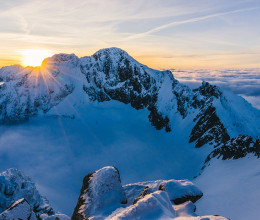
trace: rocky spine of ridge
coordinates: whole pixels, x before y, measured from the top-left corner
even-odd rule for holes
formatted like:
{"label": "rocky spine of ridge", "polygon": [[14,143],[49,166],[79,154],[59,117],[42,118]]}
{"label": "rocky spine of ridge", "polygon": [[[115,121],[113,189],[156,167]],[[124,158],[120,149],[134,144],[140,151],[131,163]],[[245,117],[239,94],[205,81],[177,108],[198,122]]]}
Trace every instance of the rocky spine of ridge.
{"label": "rocky spine of ridge", "polygon": [[206,82],[203,82],[201,86],[197,89],[193,90],[195,94],[192,101],[191,105],[195,108],[199,108],[199,112],[194,119],[195,125],[192,129],[189,142],[195,142],[195,147],[199,148],[208,143],[214,143],[218,144],[223,143],[229,140],[231,138],[228,134],[226,129],[222,123],[216,112],[216,109],[213,104],[214,99],[222,99],[222,93],[218,87],[213,86]]}
{"label": "rocky spine of ridge", "polygon": [[240,135],[222,144],[212,151],[208,156],[205,162],[206,165],[212,158],[216,158],[224,160],[228,160],[232,159],[234,160],[245,157],[249,154],[251,154],[259,158],[260,156],[260,139],[255,139],[250,136],[246,135]]}

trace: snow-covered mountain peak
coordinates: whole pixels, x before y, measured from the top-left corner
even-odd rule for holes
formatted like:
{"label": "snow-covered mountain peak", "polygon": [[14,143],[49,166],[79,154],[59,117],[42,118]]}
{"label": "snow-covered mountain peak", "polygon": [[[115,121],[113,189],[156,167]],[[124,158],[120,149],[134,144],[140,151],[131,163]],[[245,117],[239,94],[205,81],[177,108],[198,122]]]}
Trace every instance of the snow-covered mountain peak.
{"label": "snow-covered mountain peak", "polygon": [[78,65],[77,64],[79,60],[79,58],[74,54],[67,54],[61,53],[59,54],[54,55],[51,57],[47,58],[43,61],[42,66],[46,65],[57,64],[64,64],[62,65],[69,63],[73,63],[74,65]]}
{"label": "snow-covered mountain peak", "polygon": [[[181,118],[191,125],[192,129],[187,131],[190,135],[190,142],[195,142],[197,148],[209,143],[215,145],[220,144],[240,134],[249,135],[256,137],[260,132],[259,111],[255,110],[242,98],[228,93],[215,86],[205,82],[198,88],[193,90],[177,81],[170,71],[162,71],[154,70],[138,62],[126,52],[118,48],[108,48],[97,51],[94,55],[80,58],[73,54],[58,54],[46,59],[41,68],[24,68],[20,66],[3,67],[0,71],[0,115],[2,123],[24,120],[40,114],[45,114],[57,106],[63,106],[59,112],[65,112],[67,108],[64,103],[68,98],[71,106],[76,109],[87,102],[106,102],[114,100],[130,105],[137,110],[146,109],[150,112],[148,118],[152,126],[159,130],[164,129],[169,132],[180,127],[176,122]],[[241,112],[236,109],[240,108]]]}

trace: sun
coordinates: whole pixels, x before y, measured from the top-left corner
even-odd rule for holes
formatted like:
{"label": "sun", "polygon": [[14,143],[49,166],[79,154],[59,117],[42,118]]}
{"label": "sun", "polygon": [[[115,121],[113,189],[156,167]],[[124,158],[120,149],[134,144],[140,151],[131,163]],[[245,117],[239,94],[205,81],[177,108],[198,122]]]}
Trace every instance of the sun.
{"label": "sun", "polygon": [[42,63],[44,59],[53,55],[51,52],[51,51],[43,49],[25,49],[21,51],[22,59],[22,65],[25,66],[30,66],[34,67],[41,66]]}

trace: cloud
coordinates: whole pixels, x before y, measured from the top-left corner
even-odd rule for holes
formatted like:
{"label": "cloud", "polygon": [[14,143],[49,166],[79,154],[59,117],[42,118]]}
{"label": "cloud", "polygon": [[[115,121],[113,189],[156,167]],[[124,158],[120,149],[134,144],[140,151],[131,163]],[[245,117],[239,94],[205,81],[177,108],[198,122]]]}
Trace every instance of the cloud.
{"label": "cloud", "polygon": [[201,83],[201,81],[206,81],[210,83],[218,86],[224,89],[230,90],[239,95],[242,96],[256,108],[260,109],[260,69],[237,69],[215,70],[179,70],[172,70],[174,77],[183,83],[193,88],[198,87]]}
{"label": "cloud", "polygon": [[192,23],[205,20],[216,17],[238,13],[255,10],[260,8],[256,7],[258,8],[249,8],[236,10],[225,12],[216,13],[204,16],[202,16],[194,18],[178,21],[176,21],[162,25],[145,32],[131,36],[127,39],[130,39],[144,37],[151,34],[162,30],[170,27],[185,24]]}

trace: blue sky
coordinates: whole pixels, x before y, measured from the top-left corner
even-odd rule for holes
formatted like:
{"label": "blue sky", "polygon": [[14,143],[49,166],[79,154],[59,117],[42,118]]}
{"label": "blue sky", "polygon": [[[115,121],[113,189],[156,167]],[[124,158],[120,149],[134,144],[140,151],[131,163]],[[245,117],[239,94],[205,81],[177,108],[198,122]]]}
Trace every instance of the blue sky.
{"label": "blue sky", "polygon": [[1,43],[0,66],[16,63],[22,59],[19,50],[28,49],[47,49],[54,53],[64,52],[69,53],[74,53],[79,56],[91,55],[100,48],[116,46],[125,50],[141,62],[155,68],[172,68],[177,67],[188,68],[229,68],[260,67],[259,61],[260,49],[260,0],[196,0],[133,0],[129,1],[117,0],[55,0],[14,0],[0,2],[0,39]]}

